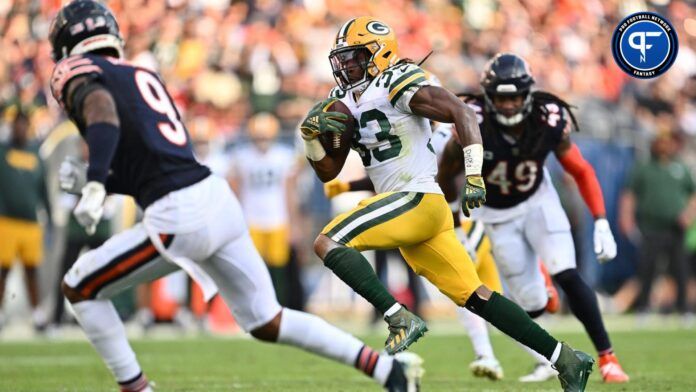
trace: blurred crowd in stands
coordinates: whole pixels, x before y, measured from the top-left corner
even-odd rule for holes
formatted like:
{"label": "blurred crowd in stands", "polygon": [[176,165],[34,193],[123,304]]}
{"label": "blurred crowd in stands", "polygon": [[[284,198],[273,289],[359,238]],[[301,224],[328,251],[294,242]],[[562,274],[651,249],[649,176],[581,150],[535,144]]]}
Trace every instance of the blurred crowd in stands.
{"label": "blurred crowd in stands", "polygon": [[[440,78],[444,86],[455,92],[478,90],[479,73],[486,61],[498,51],[511,51],[528,59],[538,87],[559,95],[576,106],[581,130],[575,137],[597,171],[607,199],[609,217],[620,241],[620,256],[613,265],[598,267],[589,252],[578,246],[581,261],[595,286],[611,293],[620,292],[624,282],[635,274],[639,261],[640,233],[625,216],[619,226],[619,199],[635,161],[650,159],[651,142],[666,135],[676,141],[669,155],[685,163],[692,176],[696,167],[696,7],[687,0],[605,0],[255,0],[105,0],[116,15],[126,42],[126,57],[134,63],[159,71],[185,119],[190,134],[203,155],[219,154],[217,164],[224,172],[229,146],[247,140],[247,121],[257,112],[274,112],[280,123],[280,139],[292,145],[296,126],[313,102],[325,96],[334,84],[327,56],[338,28],[346,19],[365,14],[377,16],[396,30],[402,56],[419,61],[433,51],[423,66]],[[18,112],[28,115],[31,137],[43,144],[49,182],[54,182],[58,163],[49,156],[61,138],[74,133],[51,96],[48,83],[53,67],[47,33],[61,0],[16,0],[0,2],[0,141],[9,141],[13,121]],[[615,27],[624,16],[640,10],[653,10],[667,17],[676,29],[680,43],[677,61],[667,74],[652,80],[638,80],[625,75],[614,63],[609,42]],[[309,241],[331,213],[329,202],[323,196],[320,184],[310,176],[300,177],[297,192],[304,215],[319,222],[305,229]],[[572,222],[578,227],[576,241],[589,243],[584,207],[569,185],[564,197]],[[696,245],[696,229],[687,232],[690,222],[679,220],[693,254]],[[55,200],[58,193],[54,184],[50,191]],[[561,184],[569,184],[563,177],[557,178]],[[696,262],[686,262],[696,271]]]}

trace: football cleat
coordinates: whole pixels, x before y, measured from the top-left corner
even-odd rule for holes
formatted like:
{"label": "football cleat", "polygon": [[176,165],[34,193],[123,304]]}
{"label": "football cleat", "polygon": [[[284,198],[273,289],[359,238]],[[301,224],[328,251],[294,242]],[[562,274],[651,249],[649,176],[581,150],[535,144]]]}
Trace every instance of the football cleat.
{"label": "football cleat", "polygon": [[527,383],[536,382],[543,382],[551,379],[557,376],[558,372],[554,369],[550,363],[537,363],[534,368],[532,372],[526,375],[519,378],[518,381]]}
{"label": "football cleat", "polygon": [[562,387],[565,392],[580,392],[584,391],[595,360],[589,355],[581,351],[575,350],[563,342],[560,355],[553,367],[559,372],[558,377]]}
{"label": "football cleat", "polygon": [[628,382],[630,378],[624,371],[619,363],[618,358],[612,353],[607,354],[599,356],[599,365],[601,374],[604,382],[607,383],[624,383]]}
{"label": "football cleat", "polygon": [[478,357],[477,359],[470,363],[469,368],[476,377],[487,378],[494,381],[502,379],[504,375],[503,370],[500,364],[496,358],[488,357]]}
{"label": "football cleat", "polygon": [[416,392],[420,390],[420,382],[425,372],[422,366],[424,360],[415,353],[407,352],[404,352],[395,354],[392,368],[384,387],[388,392]]}
{"label": "football cleat", "polygon": [[393,355],[406,349],[424,335],[428,329],[424,321],[419,317],[412,313],[402,306],[397,312],[390,316],[384,318],[387,323],[390,333],[385,342],[385,350],[388,354]]}

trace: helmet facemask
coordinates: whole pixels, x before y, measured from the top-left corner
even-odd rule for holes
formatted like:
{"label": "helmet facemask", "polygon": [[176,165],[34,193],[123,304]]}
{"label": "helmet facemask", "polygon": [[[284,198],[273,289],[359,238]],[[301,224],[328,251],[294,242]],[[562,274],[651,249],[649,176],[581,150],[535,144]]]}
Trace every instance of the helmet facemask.
{"label": "helmet facemask", "polygon": [[[487,110],[495,115],[495,118],[498,123],[504,126],[510,127],[518,124],[524,120],[531,112],[532,106],[532,95],[529,90],[519,91],[520,92],[509,93],[485,91],[484,98]],[[523,98],[522,104],[516,112],[512,113],[504,113],[496,107],[494,97],[501,97],[499,96],[510,97],[517,97],[522,96]],[[498,87],[504,87],[507,85],[500,85]]]}
{"label": "helmet facemask", "polygon": [[374,62],[374,52],[367,47],[373,45],[378,49],[379,45],[373,42],[365,45],[357,46],[350,46],[332,50],[329,57],[335,80],[339,87],[345,91],[363,91],[378,72],[379,72]]}

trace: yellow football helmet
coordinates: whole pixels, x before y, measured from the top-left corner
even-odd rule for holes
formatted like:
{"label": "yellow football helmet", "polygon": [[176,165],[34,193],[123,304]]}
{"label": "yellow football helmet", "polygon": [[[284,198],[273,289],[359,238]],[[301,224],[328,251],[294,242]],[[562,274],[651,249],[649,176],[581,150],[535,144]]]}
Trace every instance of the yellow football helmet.
{"label": "yellow football helmet", "polygon": [[329,57],[335,79],[338,85],[344,90],[365,89],[369,82],[386,69],[399,62],[398,44],[394,32],[384,23],[372,17],[362,16],[351,20],[342,25],[337,35]]}

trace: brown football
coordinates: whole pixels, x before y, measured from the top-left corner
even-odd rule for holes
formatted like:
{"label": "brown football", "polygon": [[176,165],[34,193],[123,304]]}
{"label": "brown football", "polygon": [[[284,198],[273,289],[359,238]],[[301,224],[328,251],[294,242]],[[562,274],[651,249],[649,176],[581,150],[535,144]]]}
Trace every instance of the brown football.
{"label": "brown football", "polygon": [[354,130],[356,125],[356,121],[349,109],[345,104],[340,101],[336,101],[326,110],[329,111],[340,112],[349,116],[347,120],[343,122],[346,126],[346,130],[340,135],[329,133],[323,134],[319,139],[328,155],[332,156],[340,151],[344,152],[349,149]]}

